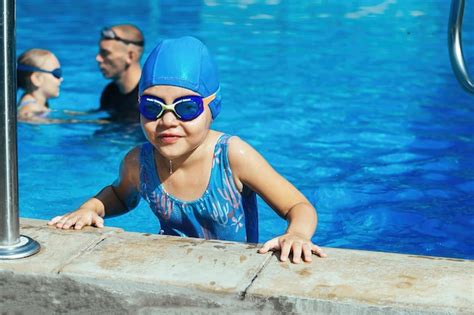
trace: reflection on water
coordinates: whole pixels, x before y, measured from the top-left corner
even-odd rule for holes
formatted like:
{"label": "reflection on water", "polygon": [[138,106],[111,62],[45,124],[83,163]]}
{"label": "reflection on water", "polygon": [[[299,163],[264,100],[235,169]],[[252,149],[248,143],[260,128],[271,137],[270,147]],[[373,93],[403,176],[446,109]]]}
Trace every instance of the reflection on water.
{"label": "reflection on water", "polygon": [[181,1],[167,0],[159,0],[159,24],[157,25],[163,37],[178,37],[198,33],[201,22],[202,7],[203,5],[202,0],[187,0],[185,6]]}
{"label": "reflection on water", "polygon": [[145,137],[140,124],[112,123],[101,125],[98,129],[94,131],[94,137],[106,139],[109,141],[122,142],[133,144],[144,142],[147,141]]}

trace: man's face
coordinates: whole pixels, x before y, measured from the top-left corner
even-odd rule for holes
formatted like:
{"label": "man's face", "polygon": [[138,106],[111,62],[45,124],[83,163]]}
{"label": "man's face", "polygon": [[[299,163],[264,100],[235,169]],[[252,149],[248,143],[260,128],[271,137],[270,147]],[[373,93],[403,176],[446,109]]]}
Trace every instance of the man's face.
{"label": "man's face", "polygon": [[100,70],[105,78],[115,80],[119,79],[123,73],[128,68],[130,61],[129,61],[127,45],[115,40],[101,40],[99,43],[99,51],[96,57]]}

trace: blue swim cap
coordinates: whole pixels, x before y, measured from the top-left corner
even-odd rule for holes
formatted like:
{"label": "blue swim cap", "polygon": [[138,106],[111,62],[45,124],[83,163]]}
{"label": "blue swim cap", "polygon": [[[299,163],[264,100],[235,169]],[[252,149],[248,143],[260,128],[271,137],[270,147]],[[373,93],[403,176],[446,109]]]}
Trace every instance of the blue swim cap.
{"label": "blue swim cap", "polygon": [[159,85],[168,85],[182,87],[198,93],[204,98],[216,92],[216,97],[209,105],[212,114],[212,118],[215,119],[221,108],[221,95],[219,89],[219,84],[217,68],[206,46],[200,41],[193,37],[187,36],[179,38],[163,40],[155,47],[148,57],[144,65],[139,85],[139,95],[141,96],[144,90],[152,86]]}

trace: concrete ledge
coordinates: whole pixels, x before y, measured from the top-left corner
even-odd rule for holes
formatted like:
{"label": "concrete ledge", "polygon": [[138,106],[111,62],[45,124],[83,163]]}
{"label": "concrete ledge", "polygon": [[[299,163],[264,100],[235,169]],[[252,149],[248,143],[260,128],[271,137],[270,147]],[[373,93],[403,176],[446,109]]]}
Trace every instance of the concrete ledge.
{"label": "concrete ledge", "polygon": [[268,313],[377,314],[470,314],[474,308],[474,261],[444,258],[404,255],[326,248],[329,258],[314,260],[312,264],[299,264],[281,263],[273,254],[263,255],[257,254],[255,245],[124,232],[119,229],[107,228],[101,229],[87,228],[81,231],[61,231],[47,226],[46,221],[21,219],[21,233],[39,241],[43,249],[37,255],[16,261],[0,260],[0,311],[25,314],[52,313],[150,314],[159,313],[255,313]]}

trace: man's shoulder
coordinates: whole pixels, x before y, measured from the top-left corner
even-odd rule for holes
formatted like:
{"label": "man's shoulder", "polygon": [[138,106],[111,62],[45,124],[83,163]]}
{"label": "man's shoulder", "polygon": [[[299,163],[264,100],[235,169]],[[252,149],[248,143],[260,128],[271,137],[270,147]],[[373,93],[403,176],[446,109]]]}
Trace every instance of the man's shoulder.
{"label": "man's shoulder", "polygon": [[113,107],[113,104],[111,104],[116,97],[119,92],[118,87],[114,82],[110,82],[110,83],[106,85],[102,92],[100,100],[100,105],[101,103],[100,109],[108,109]]}
{"label": "man's shoulder", "polygon": [[138,84],[133,90],[126,94],[122,94],[117,84],[112,82],[105,87],[100,100],[100,110],[105,110],[109,112],[112,120],[123,120],[137,122],[139,121],[138,102]]}

